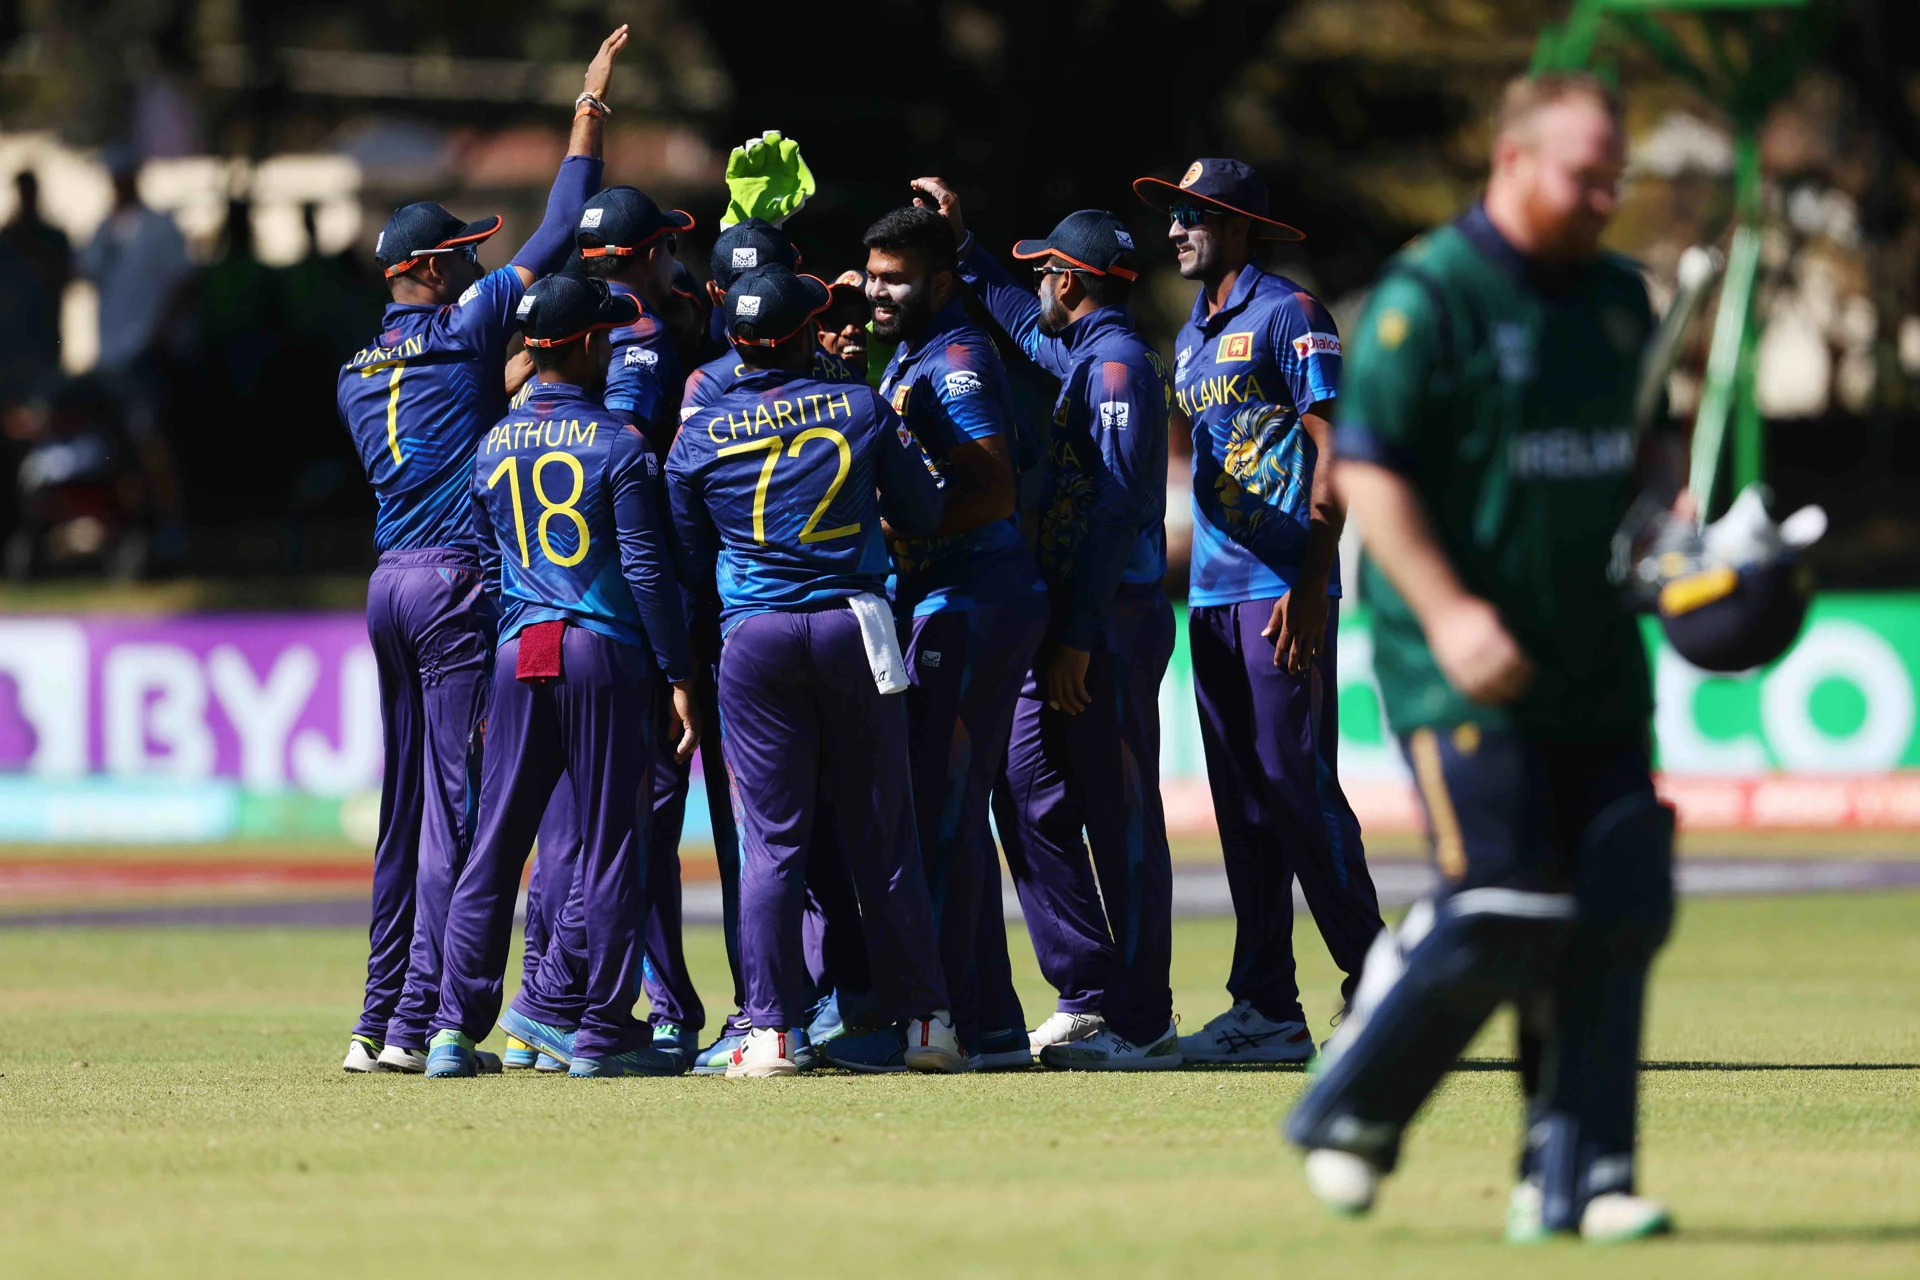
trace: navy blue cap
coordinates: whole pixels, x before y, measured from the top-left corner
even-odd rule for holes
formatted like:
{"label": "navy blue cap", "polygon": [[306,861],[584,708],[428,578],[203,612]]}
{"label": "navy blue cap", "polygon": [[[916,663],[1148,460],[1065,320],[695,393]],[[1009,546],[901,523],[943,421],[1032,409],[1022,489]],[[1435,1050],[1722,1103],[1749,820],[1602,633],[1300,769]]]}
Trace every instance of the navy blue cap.
{"label": "navy blue cap", "polygon": [[700,296],[699,282],[685,265],[676,258],[673,263],[670,287],[671,292],[679,296],[692,299]]}
{"label": "navy blue cap", "polygon": [[690,230],[696,225],[692,216],[680,210],[663,210],[646,194],[631,186],[607,187],[585,201],[575,234],[575,243],[582,257],[629,256],[647,247],[665,234]]}
{"label": "navy blue cap", "polygon": [[570,274],[557,274],[544,277],[528,287],[514,314],[528,346],[545,348],[563,345],[594,330],[614,328],[634,323],[640,316],[639,300],[630,294],[615,294],[602,279]]}
{"label": "navy blue cap", "polygon": [[1183,205],[1192,205],[1248,218],[1275,229],[1262,237],[1275,240],[1304,240],[1304,233],[1269,216],[1268,190],[1264,181],[1252,167],[1236,159],[1204,158],[1193,161],[1177,184],[1159,178],[1143,177],[1133,183],[1136,193],[1151,206],[1164,211]]}
{"label": "navy blue cap", "polygon": [[1013,257],[1024,260],[1058,256],[1077,268],[1099,275],[1110,275],[1127,280],[1137,279],[1134,241],[1131,235],[1115,214],[1104,210],[1088,209],[1072,213],[1062,220],[1045,239],[1018,241],[1013,248]]}
{"label": "navy blue cap", "polygon": [[813,276],[798,274],[783,266],[776,264],[745,272],[735,279],[726,296],[724,317],[728,335],[736,345],[775,346],[801,333],[809,320],[828,309],[832,296],[827,284]]}
{"label": "navy blue cap", "polygon": [[484,241],[500,229],[503,219],[495,215],[467,224],[436,202],[417,202],[396,210],[387,221],[376,242],[374,257],[382,264],[389,279],[411,268],[421,257],[448,252]]}
{"label": "navy blue cap", "polygon": [[741,273],[770,265],[778,265],[797,271],[801,261],[801,256],[784,231],[764,219],[751,217],[723,230],[715,242],[710,258],[710,277],[725,291]]}

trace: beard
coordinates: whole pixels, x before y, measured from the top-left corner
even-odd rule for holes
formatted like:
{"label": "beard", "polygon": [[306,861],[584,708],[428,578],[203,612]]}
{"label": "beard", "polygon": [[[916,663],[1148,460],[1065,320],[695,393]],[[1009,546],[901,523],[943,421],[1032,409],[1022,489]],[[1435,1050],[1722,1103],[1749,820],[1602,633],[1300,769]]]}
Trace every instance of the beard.
{"label": "beard", "polygon": [[[932,319],[932,307],[929,293],[924,286],[900,301],[877,304],[871,327],[874,335],[884,341],[896,343],[913,338],[926,329]],[[880,305],[890,306],[893,310],[893,319],[883,320],[876,309]]]}
{"label": "beard", "polygon": [[1050,336],[1058,336],[1073,324],[1072,315],[1060,303],[1054,286],[1049,285],[1039,294],[1040,310],[1038,325],[1042,332]]}
{"label": "beard", "polygon": [[1525,214],[1533,227],[1539,229],[1540,258],[1568,265],[1596,256],[1608,221],[1582,206],[1569,210],[1549,204],[1530,193],[1524,199]]}

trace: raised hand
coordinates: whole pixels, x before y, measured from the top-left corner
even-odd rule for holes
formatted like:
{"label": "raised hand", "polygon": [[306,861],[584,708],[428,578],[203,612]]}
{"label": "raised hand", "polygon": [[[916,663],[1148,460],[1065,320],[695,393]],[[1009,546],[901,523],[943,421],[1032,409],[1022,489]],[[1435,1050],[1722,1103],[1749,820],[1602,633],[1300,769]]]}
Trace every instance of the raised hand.
{"label": "raised hand", "polygon": [[627,44],[629,37],[629,25],[621,24],[603,42],[587,70],[584,79],[584,91],[604,101],[608,91],[615,58]]}
{"label": "raised hand", "polygon": [[909,186],[933,200],[930,206],[927,199],[916,196],[913,202],[916,207],[934,208],[949,221],[957,244],[965,240],[965,233],[960,198],[939,176],[929,176],[916,179]]}

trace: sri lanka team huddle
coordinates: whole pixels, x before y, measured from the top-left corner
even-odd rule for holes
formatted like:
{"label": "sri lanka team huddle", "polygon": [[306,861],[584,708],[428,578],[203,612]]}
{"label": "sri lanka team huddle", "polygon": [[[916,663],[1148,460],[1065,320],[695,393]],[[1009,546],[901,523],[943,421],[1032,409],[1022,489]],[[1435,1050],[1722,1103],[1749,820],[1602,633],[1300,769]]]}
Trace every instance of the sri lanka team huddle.
{"label": "sri lanka team huddle", "polygon": [[[338,404],[379,501],[368,620],[382,687],[386,756],[365,1004],[344,1067],[449,1078],[523,1068],[571,1075],[781,1077],[828,1065],[853,1071],[1168,1070],[1189,1063],[1300,1063],[1316,1055],[1293,976],[1292,885],[1297,878],[1363,1022],[1388,1023],[1360,983],[1383,923],[1335,756],[1341,505],[1332,461],[1343,344],[1320,301],[1259,264],[1261,240],[1300,238],[1269,215],[1265,183],[1244,163],[1210,158],[1135,190],[1164,212],[1181,274],[1200,286],[1170,365],[1139,335],[1127,303],[1147,256],[1113,213],[1083,209],[1011,252],[1032,286],[967,233],[958,196],[936,177],[866,231],[864,263],[829,284],[807,273],[781,225],[813,186],[793,144],[772,133],[734,154],[729,209],[702,288],[674,256],[693,218],[602,178],[601,135],[621,27],[593,59],[543,221],[506,267],[483,272],[478,251],[501,220],[462,221],[431,202],[396,210],[374,249],[392,288],[381,334],[340,371]],[[1182,1037],[1171,1006],[1172,872],[1159,787],[1158,692],[1177,634],[1165,591],[1168,430],[1194,440],[1190,636],[1207,765],[1238,926],[1225,1013]],[[721,875],[734,1008],[712,1038],[682,952],[678,845],[696,750],[704,772]],[[1295,1128],[1323,1199],[1368,1202],[1394,1146],[1341,1099],[1311,1095]],[[1012,985],[1000,884],[1002,851],[1056,1007],[1031,1026]],[[1059,383],[1050,414],[1017,396],[1005,360],[1027,361]],[[502,1008],[518,898],[534,847],[520,989]],[[867,373],[868,335],[894,347],[875,389]],[[1335,1076],[1353,1076],[1367,1055],[1363,1030]],[[505,1055],[477,1047],[498,1026]]]}

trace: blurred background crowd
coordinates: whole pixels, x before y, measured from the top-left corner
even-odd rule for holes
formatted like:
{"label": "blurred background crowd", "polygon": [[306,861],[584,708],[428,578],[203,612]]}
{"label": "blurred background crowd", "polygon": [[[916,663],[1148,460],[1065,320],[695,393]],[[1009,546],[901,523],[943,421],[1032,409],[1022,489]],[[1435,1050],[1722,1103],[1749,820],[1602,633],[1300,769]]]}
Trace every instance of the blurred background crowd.
{"label": "blurred background crowd", "polygon": [[[533,227],[558,157],[583,54],[617,21],[631,22],[635,38],[614,82],[606,171],[698,219],[679,256],[699,276],[724,201],[723,156],[739,140],[773,127],[801,141],[821,191],[788,228],[819,274],[858,265],[859,232],[925,172],[955,181],[986,243],[1001,248],[1077,207],[1112,207],[1150,247],[1166,230],[1127,187],[1140,174],[1176,175],[1193,155],[1240,155],[1267,173],[1278,214],[1309,234],[1273,261],[1353,319],[1375,268],[1405,240],[1469,204],[1485,167],[1487,108],[1502,81],[1525,67],[1539,28],[1565,16],[1565,0],[888,0],[804,14],[793,4],[620,0],[254,3],[243,0],[25,0],[0,8],[0,520],[9,577],[181,575],[272,578],[357,573],[372,564],[372,501],[334,408],[334,371],[376,332],[385,294],[371,241],[392,206],[436,198],[466,217],[503,213],[508,246]],[[1855,0],[1820,58],[1763,130],[1767,228],[1758,389],[1779,510],[1818,500],[1835,516],[1818,565],[1827,587],[1912,585],[1920,577],[1920,87],[1909,51],[1920,46],[1920,6],[1909,0]],[[1720,241],[1730,218],[1733,148],[1726,122],[1678,81],[1630,61],[1621,69],[1632,139],[1632,168],[1611,243],[1643,262],[1661,302],[1686,246]],[[1193,287],[1149,249],[1154,266],[1135,304],[1163,350],[1190,306]],[[1708,324],[1670,386],[1673,413],[1694,408]],[[1169,524],[1186,518],[1184,442],[1174,441]]]}

